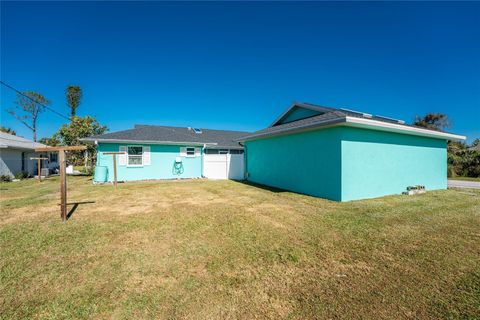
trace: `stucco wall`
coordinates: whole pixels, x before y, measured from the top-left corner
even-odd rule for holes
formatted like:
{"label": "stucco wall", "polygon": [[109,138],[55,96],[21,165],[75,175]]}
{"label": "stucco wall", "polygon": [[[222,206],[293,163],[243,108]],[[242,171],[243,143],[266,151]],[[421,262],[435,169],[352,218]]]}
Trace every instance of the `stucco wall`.
{"label": "stucco wall", "polygon": [[335,200],[341,200],[341,191],[340,187],[341,177],[340,147],[341,145],[339,128],[326,129],[282,136],[246,142],[246,165],[249,181],[265,185],[315,196]]}
{"label": "stucco wall", "polygon": [[[14,177],[17,173],[22,171],[22,153],[24,151],[17,149],[12,149],[2,148],[0,151],[0,175],[8,175]],[[38,155],[34,152],[25,151],[25,166],[24,170],[32,175],[37,175],[37,162],[34,160],[30,160],[30,157],[34,157]]]}
{"label": "stucco wall", "polygon": [[424,185],[427,190],[447,189],[447,152],[445,140],[379,131],[347,127],[342,127],[342,201],[370,198],[393,194],[400,194],[405,191],[407,186],[418,185]]}
{"label": "stucco wall", "polygon": [[[117,155],[117,179],[120,181],[145,180],[152,179],[165,179],[188,178],[197,178],[202,176],[202,156],[190,157],[182,157],[183,169],[183,173],[177,174],[173,169],[175,158],[180,156],[180,146],[154,145],[149,145],[151,150],[151,164],[140,167],[135,167],[126,165],[120,167]],[[106,166],[108,169],[108,180],[113,182],[113,160],[111,155],[104,155],[103,152],[119,152],[119,146],[127,146],[127,144],[103,143],[99,143],[97,157],[97,166]],[[128,144],[129,145],[143,145],[141,144]]]}

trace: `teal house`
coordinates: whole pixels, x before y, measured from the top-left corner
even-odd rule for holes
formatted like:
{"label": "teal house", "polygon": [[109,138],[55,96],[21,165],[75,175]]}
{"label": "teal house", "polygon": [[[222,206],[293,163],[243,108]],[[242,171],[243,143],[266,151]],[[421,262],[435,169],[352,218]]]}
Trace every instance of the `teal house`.
{"label": "teal house", "polygon": [[447,142],[465,140],[463,136],[408,125],[403,121],[346,109],[338,109],[305,103],[294,103],[267,128],[252,133],[235,131],[144,125],[137,125],[131,129],[90,137],[83,140],[97,145],[97,165],[94,180],[99,183],[113,181],[113,157],[110,153],[117,152],[117,180],[122,181],[161,179],[184,179],[201,178],[247,180],[254,183],[337,201],[349,201],[402,193],[412,186],[424,186],[426,190],[447,189]]}
{"label": "teal house", "polygon": [[[95,143],[97,147],[97,157],[94,181],[99,183],[113,181],[114,177],[113,157],[116,156],[117,181],[153,180],[158,179],[191,179],[196,178],[229,179],[244,180],[244,156],[243,146],[235,140],[248,132],[203,129],[184,127],[156,126],[148,125],[136,125],[131,129],[94,136],[84,139],[85,142]],[[115,156],[110,153],[121,153]]]}
{"label": "teal house", "polygon": [[245,149],[245,178],[255,183],[337,201],[348,201],[402,193],[407,187],[420,185],[429,190],[447,189],[447,140],[465,140],[464,136],[426,129],[408,125],[403,121],[345,109],[337,109],[304,103],[294,103],[267,128],[239,138]]}

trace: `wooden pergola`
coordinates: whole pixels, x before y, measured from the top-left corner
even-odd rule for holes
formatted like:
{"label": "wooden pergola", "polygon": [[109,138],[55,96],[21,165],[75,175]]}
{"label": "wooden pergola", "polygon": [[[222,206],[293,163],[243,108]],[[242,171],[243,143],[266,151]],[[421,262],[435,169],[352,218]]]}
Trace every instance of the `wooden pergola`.
{"label": "wooden pergola", "polygon": [[64,222],[67,218],[67,192],[66,169],[66,151],[79,151],[88,149],[86,146],[60,146],[58,147],[44,147],[35,149],[36,152],[58,152],[59,157],[60,179],[60,185],[61,201],[60,205],[61,209],[61,217]]}

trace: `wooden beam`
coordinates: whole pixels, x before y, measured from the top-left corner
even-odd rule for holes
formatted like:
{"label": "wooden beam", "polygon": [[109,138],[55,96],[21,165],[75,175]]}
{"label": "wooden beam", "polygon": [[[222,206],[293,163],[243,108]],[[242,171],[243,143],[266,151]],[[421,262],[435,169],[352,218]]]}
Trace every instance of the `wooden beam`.
{"label": "wooden beam", "polygon": [[76,151],[85,150],[88,148],[85,146],[60,146],[58,147],[46,147],[36,148],[35,151],[38,152],[51,152],[70,151]]}
{"label": "wooden beam", "polygon": [[60,182],[61,204],[61,217],[63,221],[66,221],[67,213],[67,191],[66,170],[66,162],[65,151],[60,149],[59,153],[59,157],[60,177]]}

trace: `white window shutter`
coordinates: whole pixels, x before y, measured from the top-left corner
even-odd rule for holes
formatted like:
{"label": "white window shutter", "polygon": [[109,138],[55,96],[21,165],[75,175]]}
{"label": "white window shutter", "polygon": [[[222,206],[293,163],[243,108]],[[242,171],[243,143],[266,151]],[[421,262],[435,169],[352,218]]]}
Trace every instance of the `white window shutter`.
{"label": "white window shutter", "polygon": [[143,149],[143,165],[151,165],[151,157],[150,146],[144,146]]}
{"label": "white window shutter", "polygon": [[126,164],[126,159],[127,155],[126,154],[127,150],[126,146],[119,146],[119,152],[124,152],[124,154],[119,155],[119,165],[121,166],[125,166]]}
{"label": "white window shutter", "polygon": [[187,156],[187,148],[185,147],[180,147],[180,156],[185,156],[183,157]]}
{"label": "white window shutter", "polygon": [[195,148],[195,156],[200,156],[201,154],[201,148]]}

